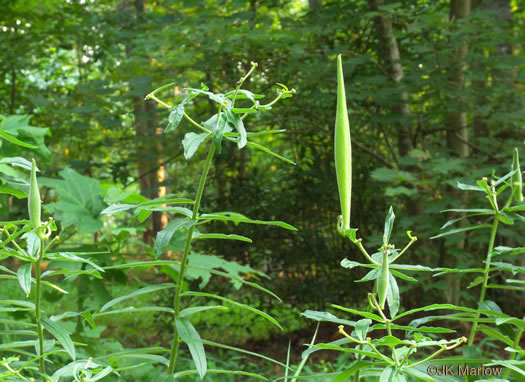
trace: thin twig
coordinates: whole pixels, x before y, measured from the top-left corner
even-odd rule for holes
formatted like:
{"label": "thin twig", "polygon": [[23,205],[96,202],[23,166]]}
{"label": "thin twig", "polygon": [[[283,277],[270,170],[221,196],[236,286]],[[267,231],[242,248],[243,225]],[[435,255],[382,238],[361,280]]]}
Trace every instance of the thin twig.
{"label": "thin twig", "polygon": [[150,174],[157,171],[159,168],[163,166],[172,161],[178,157],[183,153],[183,150],[179,150],[176,154],[170,157],[164,161],[158,164],[154,167],[144,173],[130,182],[123,185],[124,189],[128,187],[128,186],[137,182],[141,179]]}

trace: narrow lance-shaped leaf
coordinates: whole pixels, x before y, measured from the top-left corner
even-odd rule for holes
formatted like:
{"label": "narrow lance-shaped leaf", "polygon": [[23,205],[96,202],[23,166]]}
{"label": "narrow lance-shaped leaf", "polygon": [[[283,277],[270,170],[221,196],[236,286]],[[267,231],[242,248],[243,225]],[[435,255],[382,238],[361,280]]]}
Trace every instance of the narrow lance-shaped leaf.
{"label": "narrow lance-shaped leaf", "polygon": [[175,287],[175,284],[167,283],[163,283],[165,284],[160,284],[150,285],[146,287],[137,290],[127,295],[121,296],[110,301],[103,306],[100,310],[101,313],[107,310],[111,307],[119,303],[128,299],[133,298],[137,296],[151,293],[156,292],[163,289],[171,288]]}
{"label": "narrow lance-shaped leaf", "polygon": [[242,149],[247,144],[246,131],[243,122],[241,118],[238,114],[233,113],[231,109],[230,108],[226,108],[225,112],[227,117],[228,122],[238,131],[239,135],[239,139],[237,143],[239,149]]}
{"label": "narrow lance-shaped leaf", "polygon": [[20,266],[17,272],[17,277],[20,285],[26,296],[27,297],[29,296],[31,289],[31,282],[32,278],[31,275],[32,263],[27,263],[21,266]]}
{"label": "narrow lance-shaped leaf", "polygon": [[175,232],[183,228],[189,228],[195,223],[185,218],[179,218],[172,221],[167,225],[165,229],[157,233],[154,249],[155,249],[155,255],[158,259],[168,246]]}
{"label": "narrow lance-shaped leaf", "polygon": [[390,206],[387,216],[385,220],[384,231],[384,237],[383,235],[384,244],[388,244],[391,234],[395,217],[392,206]]}
{"label": "narrow lance-shaped leaf", "polygon": [[33,149],[37,149],[38,147],[24,142],[8,134],[4,131],[0,129],[0,137],[12,143],[26,148]]}
{"label": "narrow lance-shaped leaf", "polygon": [[400,305],[400,295],[398,286],[395,277],[389,271],[389,276],[390,286],[387,292],[387,300],[390,311],[390,316],[393,317],[398,313]]}
{"label": "narrow lance-shaped leaf", "polygon": [[492,228],[492,225],[488,224],[480,224],[478,225],[474,225],[466,227],[456,228],[458,229],[453,229],[443,233],[430,237],[430,239],[434,239],[445,236],[462,232],[473,230],[488,228]]}
{"label": "narrow lance-shaped leaf", "polygon": [[173,131],[178,127],[184,115],[184,108],[183,104],[179,104],[170,114],[168,118],[168,124],[164,131],[166,133]]}
{"label": "narrow lance-shaped leaf", "polygon": [[178,334],[182,341],[186,343],[189,349],[197,371],[202,381],[206,373],[207,369],[207,363],[206,356],[203,344],[201,338],[196,330],[189,320],[182,318],[176,318],[176,322],[175,322]]}
{"label": "narrow lance-shaped leaf", "polygon": [[334,144],[336,173],[340,200],[342,219],[342,232],[351,228],[350,227],[351,197],[352,179],[351,144],[350,128],[347,109],[341,54],[337,58],[337,80],[338,84],[337,93],[337,105]]}
{"label": "narrow lance-shaped leaf", "polygon": [[262,145],[252,142],[247,141],[247,146],[253,147],[262,151],[274,157],[290,164],[295,165],[295,162],[276,153],[272,151],[268,148]]}
{"label": "narrow lance-shaped leaf", "polygon": [[57,322],[51,320],[47,318],[44,318],[40,320],[43,327],[49,332],[58,340],[59,340],[62,346],[71,357],[74,361],[76,357],[75,348],[73,343],[68,332]]}

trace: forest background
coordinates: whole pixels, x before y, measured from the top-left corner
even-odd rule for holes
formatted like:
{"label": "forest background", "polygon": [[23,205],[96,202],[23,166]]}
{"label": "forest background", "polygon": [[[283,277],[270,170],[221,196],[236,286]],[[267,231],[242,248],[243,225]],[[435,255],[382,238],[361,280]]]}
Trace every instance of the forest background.
{"label": "forest background", "polygon": [[[254,130],[285,129],[285,134],[262,137],[272,150],[296,162],[289,166],[256,151],[223,148],[212,169],[203,209],[231,210],[262,219],[286,221],[299,229],[295,232],[252,226],[220,227],[252,238],[256,246],[227,241],[198,243],[199,252],[219,255],[266,273],[271,278],[263,282],[284,300],[280,305],[258,294],[217,282],[214,286],[272,312],[290,332],[284,336],[254,317],[250,332],[234,315],[202,318],[210,333],[256,348],[271,346],[265,340],[280,338],[283,352],[291,335],[298,350],[304,341],[300,329],[311,335],[312,325],[299,314],[306,309],[323,310],[331,302],[354,307],[362,298],[361,284],[353,283],[364,275],[363,269],[342,269],[340,260],[360,258],[359,251],[341,238],[334,229],[340,212],[333,160],[333,138],[336,96],[335,55],[343,54],[353,152],[353,193],[352,226],[379,247],[384,217],[389,206],[394,205],[398,236],[410,229],[420,238],[412,249],[410,262],[434,267],[467,268],[484,257],[488,236],[477,232],[430,240],[448,218],[440,210],[472,206],[478,200],[461,196],[455,189],[457,181],[485,176],[493,171],[506,174],[514,146],[523,149],[525,130],[525,13],[523,0],[386,1],[308,0],[193,0],[153,1],[67,0],[11,1],[0,1],[0,109],[4,126],[34,137],[42,170],[43,201],[59,222],[63,247],[86,250],[103,249],[128,260],[151,253],[157,233],[169,222],[167,211],[156,211],[142,224],[121,213],[110,218],[99,213],[113,202],[158,197],[168,193],[193,194],[204,156],[199,150],[191,161],[184,161],[182,144],[183,128],[164,136],[169,112],[143,97],[152,90],[172,81],[178,85],[163,96],[172,104],[181,99],[185,88],[206,84],[213,91],[229,90],[248,69],[252,60],[260,65],[248,82],[260,94],[272,94],[277,81],[297,90],[294,98],[275,105],[270,117],[257,118]],[[467,287],[474,280],[470,275],[433,277],[427,274],[417,274],[418,283],[400,284],[406,309],[438,301],[471,306],[478,296]],[[104,283],[86,276],[78,279],[86,285],[76,300],[102,305],[114,291],[144,281],[131,273],[114,271]],[[122,318],[131,325],[107,328],[127,346],[138,346],[134,332],[149,331],[148,345],[163,343],[166,324],[158,315]],[[0,220],[26,218],[25,191],[2,185]],[[510,314],[521,315],[525,303],[508,290],[489,290],[490,298]],[[200,97],[186,107],[196,119],[204,119],[214,108],[212,102]],[[522,238],[516,230],[502,229],[498,244],[515,245]],[[64,195],[68,194],[86,208],[71,208]],[[145,276],[157,281],[167,275],[153,272]],[[46,298],[60,305],[62,297],[50,295]],[[73,191],[69,186],[75,180],[82,185]]]}

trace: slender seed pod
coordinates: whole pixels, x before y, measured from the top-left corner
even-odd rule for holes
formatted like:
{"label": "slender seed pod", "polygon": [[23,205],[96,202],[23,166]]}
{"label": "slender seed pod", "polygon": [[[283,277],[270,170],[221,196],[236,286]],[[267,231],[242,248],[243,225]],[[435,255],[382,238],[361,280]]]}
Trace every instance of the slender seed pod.
{"label": "slender seed pod", "polygon": [[518,170],[512,176],[512,190],[514,198],[517,202],[523,202],[524,198],[522,191],[523,184],[522,177],[519,160],[519,155],[518,150],[519,149],[515,148],[513,158],[512,170]]}
{"label": "slender seed pod", "polygon": [[350,229],[351,196],[352,182],[351,142],[350,129],[346,101],[341,54],[337,58],[337,80],[338,84],[337,95],[337,107],[335,129],[335,164],[339,194],[342,214],[342,224],[340,228],[341,232]]}
{"label": "slender seed pod", "polygon": [[41,222],[41,202],[40,193],[38,187],[36,175],[36,163],[34,159],[32,159],[32,166],[30,182],[28,197],[28,210],[30,219],[33,229],[35,229],[40,226]]}
{"label": "slender seed pod", "polygon": [[382,263],[380,267],[380,272],[379,276],[377,280],[377,289],[379,304],[382,310],[384,309],[390,284],[389,281],[389,271],[388,254],[388,250],[383,250],[383,259]]}

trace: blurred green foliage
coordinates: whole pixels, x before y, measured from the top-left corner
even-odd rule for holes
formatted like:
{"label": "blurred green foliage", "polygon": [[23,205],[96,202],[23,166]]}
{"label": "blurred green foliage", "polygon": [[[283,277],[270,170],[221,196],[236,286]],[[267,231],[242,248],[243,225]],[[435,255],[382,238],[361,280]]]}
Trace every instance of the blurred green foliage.
{"label": "blurred green foliage", "polygon": [[[503,1],[503,11],[489,2],[473,2],[471,15],[454,24],[449,18],[449,2],[420,0],[389,1],[374,12],[365,0],[323,0],[318,8],[298,0],[205,0],[113,1],[6,0],[1,2],[0,32],[0,114],[4,116],[0,129],[24,141],[24,130],[40,126],[37,154],[48,163],[43,173],[50,188],[42,197],[59,219],[61,211],[70,211],[58,223],[70,246],[91,245],[95,240],[117,258],[131,258],[153,252],[150,245],[139,244],[146,233],[158,231],[153,217],[142,223],[121,215],[107,219],[98,215],[107,203],[141,203],[138,193],[150,197],[161,187],[184,196],[195,192],[194,174],[201,166],[202,152],[195,153],[195,160],[181,167],[183,129],[175,130],[173,138],[155,132],[168,125],[168,113],[143,100],[146,93],[170,81],[178,85],[163,97],[177,103],[184,96],[183,89],[205,83],[214,91],[220,91],[243,75],[254,60],[261,70],[249,79],[251,88],[268,95],[275,91],[271,79],[278,78],[301,94],[295,101],[275,105],[275,113],[257,120],[256,130],[287,129],[283,136],[269,135],[263,138],[279,153],[294,160],[297,166],[284,166],[256,151],[223,149],[212,170],[203,211],[236,210],[250,217],[288,221],[300,230],[293,232],[249,225],[235,226],[235,233],[253,238],[256,246],[226,241],[201,244],[198,250],[245,263],[268,274],[272,290],[297,309],[322,308],[329,302],[352,304],[360,295],[352,281],[365,275],[359,270],[344,270],[338,265],[343,258],[355,259],[361,256],[334,230],[339,209],[333,157],[336,55],[342,52],[354,149],[352,225],[379,247],[384,212],[390,204],[396,206],[399,233],[412,228],[419,238],[410,262],[429,266],[466,267],[479,263],[489,238],[476,232],[429,241],[447,219],[437,212],[459,205],[451,187],[467,178],[478,178],[491,172],[506,173],[512,147],[522,147],[525,134],[525,12],[523,0]],[[70,191],[85,206],[82,193],[66,189],[60,178],[86,176],[96,179],[102,189],[89,209],[90,221],[83,221],[70,210],[64,197]],[[422,274],[416,286],[404,286],[405,308],[451,299],[447,278],[430,281]],[[377,15],[388,18],[392,24],[405,77],[399,83],[393,80],[385,54],[387,48],[374,27]],[[469,156],[459,157],[447,146],[448,116],[455,112],[466,112]],[[22,218],[26,202],[1,193],[1,219]],[[451,79],[457,69],[452,60],[456,48],[467,42],[465,86],[458,88]],[[491,290],[489,297],[510,313],[523,312],[523,302],[508,298],[504,291]],[[465,273],[454,289],[463,305],[474,303],[478,297],[465,287],[474,280]],[[200,123],[214,108],[204,97],[186,106]],[[17,174],[2,167],[2,190],[26,192],[24,184],[12,185]],[[513,245],[521,239],[516,231],[502,229],[499,245]],[[22,118],[26,127],[15,131],[8,126],[11,118]],[[458,201],[466,208],[477,203],[475,196]],[[410,147],[405,146],[399,132],[408,129]],[[398,105],[408,105],[411,114],[397,112]],[[99,187],[91,179],[81,191]],[[112,280],[126,277],[115,272]],[[165,177],[157,178],[159,165]],[[2,140],[2,151],[10,144]],[[261,304],[271,304],[261,296]]]}

